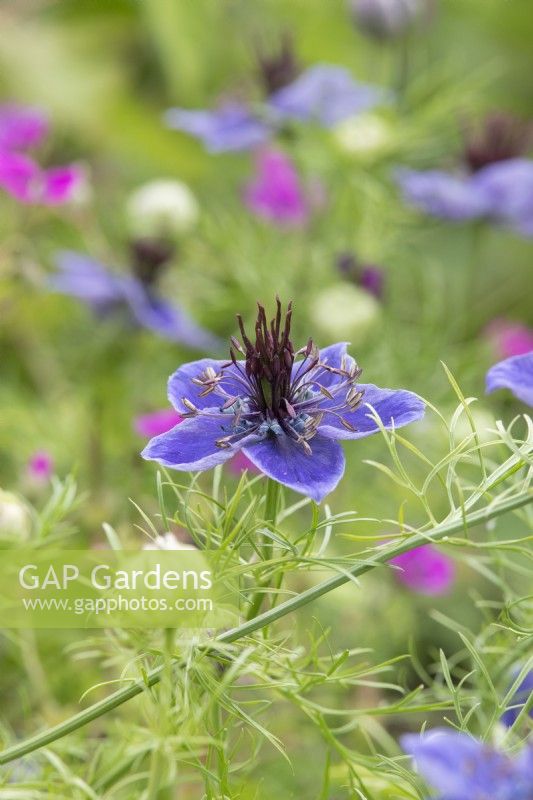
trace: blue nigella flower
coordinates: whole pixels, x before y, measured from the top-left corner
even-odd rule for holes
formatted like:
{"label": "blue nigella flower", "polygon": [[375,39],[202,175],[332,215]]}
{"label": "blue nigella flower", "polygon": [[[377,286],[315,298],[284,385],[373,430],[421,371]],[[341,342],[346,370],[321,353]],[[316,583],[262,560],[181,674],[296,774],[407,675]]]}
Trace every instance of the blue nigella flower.
{"label": "blue nigella flower", "polygon": [[158,296],[154,291],[149,281],[143,281],[133,276],[117,274],[109,270],[102,264],[86,255],[69,251],[57,254],[56,263],[59,270],[50,278],[49,285],[54,290],[75,297],[83,301],[100,317],[105,317],[125,309],[134,324],[150,330],[164,338],[184,344],[195,349],[209,349],[220,346],[219,340],[188,317],[183,310]]}
{"label": "blue nigella flower", "polygon": [[309,68],[293,82],[270,95],[268,104],[276,113],[277,118],[283,121],[315,122],[327,128],[331,127],[349,117],[370,109],[384,99],[385,94],[381,89],[355,81],[347,69],[332,65],[320,64]]}
{"label": "blue nigella flower", "polygon": [[533,161],[522,157],[528,146],[530,135],[529,128],[520,121],[502,114],[492,114],[487,118],[481,131],[467,139],[463,156],[466,172],[452,173],[439,170],[422,171],[403,169],[397,171],[397,180],[406,201],[429,215],[455,221],[482,219],[491,220],[512,228],[525,237],[533,236]]}
{"label": "blue nigella flower", "polygon": [[436,170],[427,171],[397,170],[397,179],[406,200],[429,215],[455,221],[482,219],[492,220],[509,226],[525,237],[533,236],[533,162],[526,159],[513,159],[488,165],[472,175],[455,175]]}
{"label": "blue nigella flower", "polygon": [[167,111],[164,118],[168,127],[188,133],[201,140],[208,151],[212,153],[253,149],[264,143],[270,138],[272,130],[270,125],[257,117],[243,104],[232,102],[221,106],[214,110],[191,110],[176,108]]}
{"label": "blue nigella flower", "polygon": [[238,317],[243,344],[233,337],[229,362],[204,359],[183,365],[169,378],[168,398],[185,420],[170,431],[152,439],[141,455],[168,467],[185,471],[202,471],[223,463],[240,451],[264,474],[319,502],[336,487],[344,472],[345,460],[339,439],[358,439],[375,433],[380,429],[368,406],[373,407],[386,428],[399,427],[422,418],[425,404],[413,393],[402,390],[381,389],[371,384],[358,384],[361,372],[354,359],[347,354],[345,342],[318,351],[311,339],[303,349],[295,351],[290,336],[292,310],[290,303],[283,324],[281,306],[278,299],[276,318],[269,324],[263,307],[259,305],[254,342],[246,335],[242,320]]}
{"label": "blue nigella flower", "polygon": [[427,783],[438,791],[438,800],[533,800],[533,746],[528,746],[517,756],[512,758],[463,733],[447,729],[436,729],[423,735],[405,735],[400,739],[403,749],[413,757],[416,767]]}
{"label": "blue nigella flower", "polygon": [[[530,696],[533,691],[533,668],[526,673],[513,695],[506,710],[501,717],[501,722],[509,728],[513,725]],[[533,719],[533,707],[529,712],[529,716]],[[514,679],[517,679],[519,670],[515,670]]]}
{"label": "blue nigella flower", "polygon": [[533,408],[533,350],[532,352],[508,358],[494,365],[488,372],[486,376],[486,390],[489,394],[497,389],[507,388],[520,400]]}
{"label": "blue nigella flower", "polygon": [[331,127],[344,119],[367,110],[383,101],[386,96],[383,90],[355,81],[348,70],[334,65],[320,64],[309,68],[293,81],[271,93],[265,101],[253,108],[241,103],[230,103],[213,110],[189,110],[178,108],[167,110],[164,119],[169,127],[189,133],[201,140],[208,151],[214,153],[226,151],[253,149],[266,142],[287,122],[314,122],[325,127]]}

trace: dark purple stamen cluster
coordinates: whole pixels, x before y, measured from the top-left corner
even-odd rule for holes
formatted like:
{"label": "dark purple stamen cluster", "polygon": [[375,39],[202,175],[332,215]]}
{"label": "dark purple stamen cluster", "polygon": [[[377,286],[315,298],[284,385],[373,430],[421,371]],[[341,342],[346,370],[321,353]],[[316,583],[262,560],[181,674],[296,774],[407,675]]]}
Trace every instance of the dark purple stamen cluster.
{"label": "dark purple stamen cluster", "polygon": [[[348,359],[338,368],[321,361],[319,351],[310,338],[305,347],[295,351],[290,336],[292,304],[288,304],[287,311],[283,320],[281,302],[277,299],[276,317],[269,323],[263,306],[258,304],[258,313],[255,325],[255,343],[246,333],[242,318],[237,316],[242,342],[232,336],[230,351],[231,360],[222,366],[220,373],[210,368],[192,381],[202,389],[200,397],[215,392],[225,400],[219,411],[223,414],[233,414],[231,433],[217,440],[218,447],[230,447],[248,437],[264,438],[269,435],[286,435],[300,444],[307,453],[312,453],[308,441],[314,437],[325,414],[336,416],[348,430],[356,430],[344,417],[342,413],[352,412],[361,402],[363,394],[355,385],[361,371],[352,359]],[[325,372],[335,373],[340,378],[330,390],[321,383]],[[191,417],[199,412],[189,400],[183,399]],[[229,395],[224,383],[240,388],[238,395]],[[244,360],[236,358],[238,353],[244,356]]]}
{"label": "dark purple stamen cluster", "polygon": [[488,165],[521,156],[527,151],[531,138],[531,128],[523,121],[503,113],[493,113],[488,116],[480,130],[475,132],[469,131],[465,138],[464,160],[472,172],[476,172]]}
{"label": "dark purple stamen cluster", "polygon": [[280,48],[277,53],[271,53],[267,54],[258,48],[257,59],[259,67],[259,76],[262,84],[267,96],[288,85],[294,81],[298,75],[300,71],[295,55],[292,39],[289,34],[284,34],[281,40]]}

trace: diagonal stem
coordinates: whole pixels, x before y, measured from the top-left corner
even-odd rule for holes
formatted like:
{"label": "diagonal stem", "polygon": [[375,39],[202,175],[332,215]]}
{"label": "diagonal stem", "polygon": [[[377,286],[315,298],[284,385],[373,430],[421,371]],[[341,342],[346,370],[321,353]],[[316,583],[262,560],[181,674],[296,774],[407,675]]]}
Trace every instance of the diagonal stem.
{"label": "diagonal stem", "polygon": [[[525,493],[487,508],[464,514],[460,508],[453,519],[439,525],[424,534],[414,534],[395,546],[384,548],[371,559],[355,565],[351,570],[327,579],[236,627],[221,634],[203,647],[207,650],[216,649],[217,644],[234,642],[264,627],[304,606],[355,578],[389,561],[393,558],[431,541],[440,541],[471,526],[482,523],[527,505],[533,501],[533,491]],[[0,753],[0,765],[8,763],[62,738],[121,705],[160,681],[166,665],[161,665],[148,673],[144,680],[137,680],[61,723],[8,748]]]}

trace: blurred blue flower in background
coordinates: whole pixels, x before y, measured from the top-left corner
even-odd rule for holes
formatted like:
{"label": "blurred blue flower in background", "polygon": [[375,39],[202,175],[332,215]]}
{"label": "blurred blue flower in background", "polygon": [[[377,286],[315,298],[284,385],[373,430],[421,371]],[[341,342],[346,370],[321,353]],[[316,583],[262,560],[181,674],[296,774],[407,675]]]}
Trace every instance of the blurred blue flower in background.
{"label": "blurred blue flower in background", "polygon": [[[267,476],[319,502],[336,487],[344,472],[345,458],[338,440],[362,438],[376,433],[381,429],[368,406],[372,406],[385,428],[398,428],[421,418],[425,409],[423,401],[410,391],[385,389],[357,383],[361,371],[346,351],[346,343],[338,343],[319,351],[310,339],[306,347],[295,351],[290,339],[291,309],[290,304],[282,327],[281,305],[278,301],[276,318],[269,324],[263,307],[259,305],[255,344],[247,337],[241,318],[239,322],[243,344],[233,337],[230,362],[205,359],[183,365],[170,378],[168,388],[169,400],[185,420],[170,431],[152,439],[142,453],[143,457],[174,469],[185,471],[204,471],[227,461],[240,451]],[[246,357],[237,361],[236,352]]]}
{"label": "blurred blue flower in background", "polygon": [[75,297],[83,301],[100,317],[105,317],[125,309],[134,324],[152,331],[166,339],[184,344],[195,349],[220,348],[220,342],[214,335],[202,328],[189,318],[182,309],[159,297],[148,284],[132,276],[120,275],[110,271],[97,261],[83,254],[68,251],[58,254],[56,261],[58,270],[50,279],[49,284],[53,290]]}
{"label": "blurred blue flower in background", "polygon": [[164,117],[166,124],[173,129],[184,131],[200,139],[210,153],[253,149],[264,143],[288,122],[316,123],[328,128],[349,117],[367,110],[385,101],[387,96],[383,89],[357,82],[346,68],[325,64],[319,64],[307,69],[293,81],[271,93],[263,103],[250,107],[241,103],[227,103],[214,110],[190,110],[179,108],[168,109]]}
{"label": "blurred blue flower in background", "polygon": [[454,173],[438,170],[421,171],[406,169],[398,169],[396,176],[405,200],[429,215],[455,221],[482,219],[490,220],[509,226],[525,237],[533,236],[533,161],[521,156],[527,151],[531,137],[531,129],[529,125],[506,114],[494,113],[486,118],[480,131],[470,132],[466,137],[463,156],[465,170]]}
{"label": "blurred blue flower in background", "polygon": [[479,219],[487,219],[507,225],[526,237],[533,236],[533,162],[526,159],[515,159],[486,166],[473,175],[455,175],[436,170],[428,171],[419,171],[403,169],[397,171],[397,178],[405,200],[429,215],[449,220],[460,221]]}
{"label": "blurred blue flower in background", "polygon": [[507,388],[519,399],[533,408],[533,352],[511,357],[496,364],[489,370],[486,376],[486,392],[491,393],[497,389]]}
{"label": "blurred blue flower in background", "polygon": [[386,94],[382,89],[355,81],[348,69],[334,65],[320,64],[309,68],[292,83],[280,89],[270,96],[268,101],[269,107],[275,110],[278,119],[283,122],[294,120],[301,122],[314,122],[328,128],[347,118],[363,112],[384,101]]}
{"label": "blurred blue flower in background", "polygon": [[243,104],[232,102],[221,106],[214,110],[190,110],[178,108],[174,108],[167,111],[164,117],[167,125],[171,128],[188,133],[201,140],[208,151],[212,153],[253,149],[269,140],[272,132],[271,126],[257,117]]}
{"label": "blurred blue flower in background", "polygon": [[412,757],[419,772],[428,783],[439,792],[438,800],[533,800],[533,747],[527,745],[518,756],[511,758],[467,734],[453,730],[439,728],[421,735],[409,734],[401,737],[402,748]]}

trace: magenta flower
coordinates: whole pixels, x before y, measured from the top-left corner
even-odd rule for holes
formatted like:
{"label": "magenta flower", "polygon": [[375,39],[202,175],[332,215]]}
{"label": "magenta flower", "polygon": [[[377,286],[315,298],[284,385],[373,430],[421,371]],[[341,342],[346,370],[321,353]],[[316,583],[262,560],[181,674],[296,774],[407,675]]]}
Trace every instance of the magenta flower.
{"label": "magenta flower", "polygon": [[26,467],[26,473],[28,477],[32,482],[42,484],[46,483],[49,480],[53,473],[54,465],[53,459],[50,453],[44,450],[40,450],[35,452],[30,458]]}
{"label": "magenta flower", "polygon": [[290,338],[292,308],[290,304],[283,323],[281,305],[278,299],[276,316],[269,325],[264,308],[260,305],[255,326],[255,343],[249,338],[239,317],[242,343],[233,337],[229,361],[202,360],[182,365],[170,378],[168,388],[170,401],[185,420],[170,431],[152,439],[142,453],[143,457],[167,467],[187,472],[204,471],[227,461],[241,451],[267,476],[319,502],[336,487],[344,472],[345,460],[339,440],[362,438],[379,432],[380,426],[371,411],[370,405],[385,428],[398,428],[421,418],[425,409],[423,401],[413,393],[403,390],[381,389],[371,384],[358,383],[361,371],[342,342],[320,350],[310,341],[302,348],[296,351]]}
{"label": "magenta flower", "polygon": [[77,189],[84,180],[84,172],[79,165],[73,165],[43,169],[31,158],[23,154],[8,151],[0,152],[0,186],[9,194],[21,203],[28,205],[40,205],[53,206],[60,205],[72,199]]}
{"label": "magenta flower", "polygon": [[49,130],[48,118],[40,108],[22,106],[10,104],[0,104],[0,150],[25,150],[39,145],[47,137]]}
{"label": "magenta flower", "polygon": [[281,226],[299,226],[305,224],[309,216],[309,209],[299,177],[294,165],[288,156],[280,151],[270,149],[261,151],[256,158],[257,176],[246,186],[244,194],[244,202],[250,211],[260,217]]}
{"label": "magenta flower", "polygon": [[134,429],[140,436],[147,437],[157,436],[170,430],[183,421],[183,417],[170,407],[141,415],[137,416],[134,421]]}
{"label": "magenta flower", "polygon": [[390,563],[401,569],[395,571],[395,575],[400,582],[413,591],[423,594],[435,596],[446,594],[451,588],[455,579],[455,565],[453,560],[440,552],[431,543],[416,548],[393,558]]}
{"label": "magenta flower", "polygon": [[509,358],[513,356],[525,354],[533,350],[533,329],[523,324],[502,318],[499,318],[492,321],[485,329],[485,333],[500,358]]}
{"label": "magenta flower", "polygon": [[0,106],[0,187],[22,204],[35,204],[51,206],[60,205],[72,199],[84,179],[84,172],[80,166],[75,164],[44,169],[24,151],[41,143],[48,133],[48,121],[41,111],[33,108],[20,107],[9,104]]}

